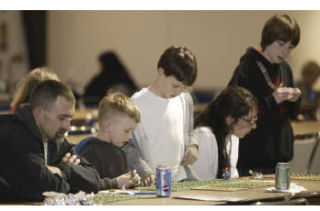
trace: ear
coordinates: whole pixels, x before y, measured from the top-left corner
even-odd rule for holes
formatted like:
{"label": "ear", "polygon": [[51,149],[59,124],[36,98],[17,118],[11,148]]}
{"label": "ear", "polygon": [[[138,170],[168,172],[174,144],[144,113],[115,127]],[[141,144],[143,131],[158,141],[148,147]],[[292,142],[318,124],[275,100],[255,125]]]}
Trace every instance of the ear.
{"label": "ear", "polygon": [[35,108],[32,110],[32,111],[35,121],[37,124],[41,122],[43,114],[43,109],[39,106]]}
{"label": "ear", "polygon": [[227,125],[228,125],[229,128],[231,124],[235,121],[233,117],[230,115],[228,115],[225,120]]}
{"label": "ear", "polygon": [[105,131],[109,131],[109,130],[111,126],[111,121],[109,119],[105,119],[102,123],[102,129]]}
{"label": "ear", "polygon": [[157,69],[157,71],[159,75],[159,76],[164,77],[165,76],[164,71],[164,69],[160,67]]}

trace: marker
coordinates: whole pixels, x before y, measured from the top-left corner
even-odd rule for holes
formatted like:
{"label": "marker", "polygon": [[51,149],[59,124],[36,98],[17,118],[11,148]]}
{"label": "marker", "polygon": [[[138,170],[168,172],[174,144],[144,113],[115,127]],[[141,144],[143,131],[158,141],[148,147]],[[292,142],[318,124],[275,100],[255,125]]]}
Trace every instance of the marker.
{"label": "marker", "polygon": [[151,195],[156,194],[156,192],[152,192],[138,191],[134,191],[133,193],[136,195]]}

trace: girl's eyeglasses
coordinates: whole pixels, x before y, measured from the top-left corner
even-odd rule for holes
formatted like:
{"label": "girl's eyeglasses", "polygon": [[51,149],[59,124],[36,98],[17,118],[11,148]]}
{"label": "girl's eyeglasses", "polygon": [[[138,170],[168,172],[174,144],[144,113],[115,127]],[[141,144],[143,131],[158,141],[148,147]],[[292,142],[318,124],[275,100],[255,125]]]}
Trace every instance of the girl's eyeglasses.
{"label": "girl's eyeglasses", "polygon": [[256,116],[255,118],[248,120],[250,119],[243,118],[239,117],[246,122],[251,124],[252,127],[255,123],[256,125],[256,123],[258,119]]}

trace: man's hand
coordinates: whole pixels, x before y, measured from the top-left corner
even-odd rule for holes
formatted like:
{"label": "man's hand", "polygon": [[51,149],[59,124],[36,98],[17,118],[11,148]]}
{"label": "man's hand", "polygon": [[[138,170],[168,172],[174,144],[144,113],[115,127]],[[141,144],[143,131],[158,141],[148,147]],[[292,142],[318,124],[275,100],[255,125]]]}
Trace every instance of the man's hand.
{"label": "man's hand", "polygon": [[190,165],[192,164],[197,160],[198,156],[198,146],[193,144],[194,145],[189,145],[186,150],[184,155],[183,162],[182,161],[181,165]]}
{"label": "man's hand", "polygon": [[80,159],[78,159],[77,155],[72,155],[71,157],[71,153],[67,152],[69,153],[66,153],[64,157],[62,158],[62,162],[64,162],[70,165],[79,165],[80,163]]}
{"label": "man's hand", "polygon": [[141,181],[141,186],[149,186],[154,184],[155,182],[155,176],[154,174],[150,174],[145,178],[143,178],[145,179]]}
{"label": "man's hand", "polygon": [[66,163],[70,165],[79,165],[80,163],[80,159],[76,156],[78,155],[72,155],[72,157],[70,152],[69,152],[65,154],[62,159],[62,162]]}
{"label": "man's hand", "polygon": [[60,176],[61,178],[65,178],[65,175],[63,171],[62,171],[57,167],[51,166],[47,166],[47,167],[52,174],[56,174]]}
{"label": "man's hand", "polygon": [[137,170],[134,170],[124,174],[117,177],[118,188],[122,188],[124,186],[126,188],[134,187],[139,186],[141,182],[141,178],[140,177],[136,171]]}

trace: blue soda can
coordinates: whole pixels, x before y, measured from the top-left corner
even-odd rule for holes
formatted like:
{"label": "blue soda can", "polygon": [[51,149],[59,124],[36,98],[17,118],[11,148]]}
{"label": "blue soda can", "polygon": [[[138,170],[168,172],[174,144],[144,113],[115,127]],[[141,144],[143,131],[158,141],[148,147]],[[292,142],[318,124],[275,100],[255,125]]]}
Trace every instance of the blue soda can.
{"label": "blue soda can", "polygon": [[288,190],[290,187],[290,167],[288,163],[281,163],[279,162],[276,167],[276,189],[279,190]]}
{"label": "blue soda can", "polygon": [[158,165],[158,166],[156,169],[156,175],[157,179],[156,183],[157,193],[157,197],[170,197],[171,193],[171,169],[163,165]]}

